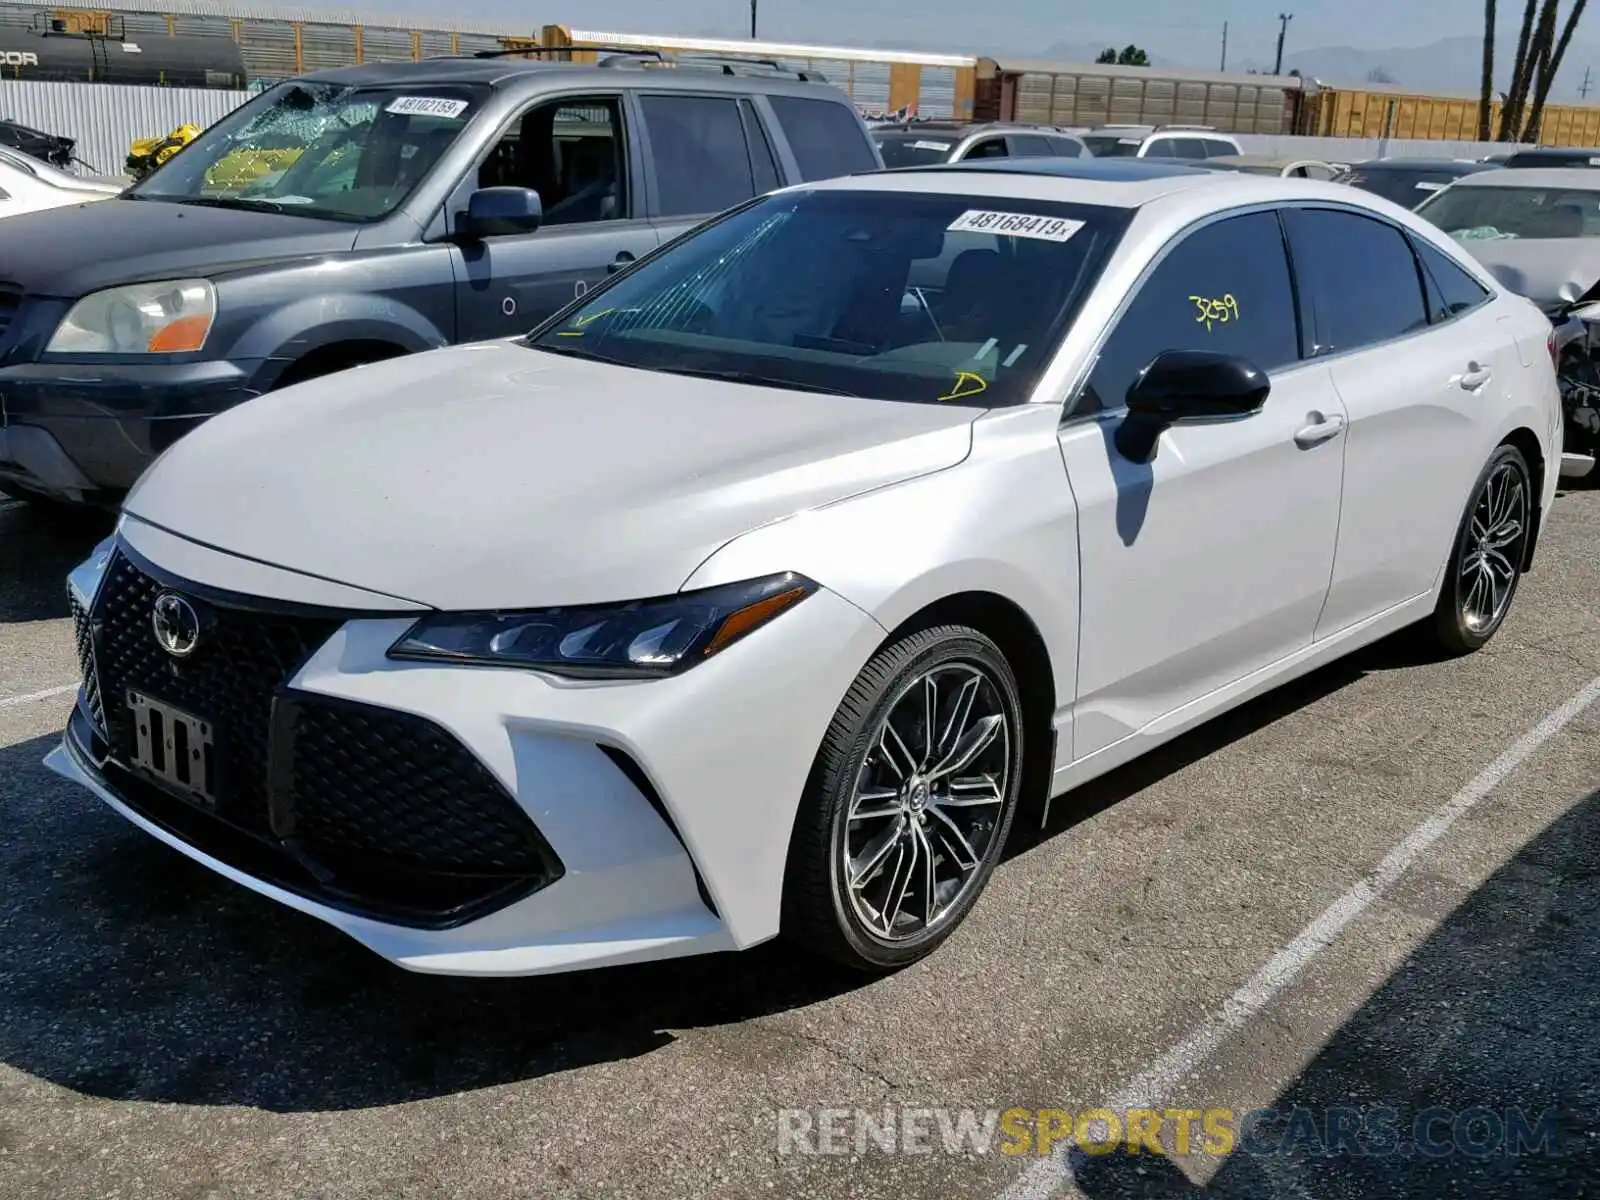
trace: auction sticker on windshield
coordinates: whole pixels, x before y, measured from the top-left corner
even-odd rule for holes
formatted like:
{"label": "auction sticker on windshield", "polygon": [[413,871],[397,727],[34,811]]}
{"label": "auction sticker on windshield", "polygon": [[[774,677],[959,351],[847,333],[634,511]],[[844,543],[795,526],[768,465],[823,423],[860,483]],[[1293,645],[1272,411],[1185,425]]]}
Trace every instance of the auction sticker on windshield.
{"label": "auction sticker on windshield", "polygon": [[398,98],[390,102],[386,109],[388,113],[402,115],[424,115],[452,119],[460,116],[468,106],[467,100],[408,96]]}
{"label": "auction sticker on windshield", "polygon": [[1066,242],[1083,227],[1084,222],[1065,218],[1054,218],[1035,215],[982,210],[967,210],[947,227],[947,232],[976,232],[1035,238],[1057,242]]}
{"label": "auction sticker on windshield", "polygon": [[951,147],[950,143],[937,141],[925,140],[916,140],[911,145],[913,149],[918,149],[938,151],[948,151]]}

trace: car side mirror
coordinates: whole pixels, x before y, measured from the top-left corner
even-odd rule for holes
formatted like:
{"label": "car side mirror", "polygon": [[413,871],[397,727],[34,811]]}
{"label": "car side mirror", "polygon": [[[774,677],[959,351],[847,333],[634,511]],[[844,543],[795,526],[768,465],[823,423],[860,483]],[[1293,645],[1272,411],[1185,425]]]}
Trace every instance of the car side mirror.
{"label": "car side mirror", "polygon": [[540,227],[543,217],[542,202],[538,192],[531,189],[509,186],[480,188],[470,195],[466,210],[457,214],[455,236],[467,240],[477,240],[485,237],[534,232]]}
{"label": "car side mirror", "polygon": [[1206,351],[1170,350],[1159,354],[1139,375],[1126,396],[1127,415],[1116,429],[1115,440],[1118,451],[1133,462],[1147,462],[1153,457],[1161,432],[1178,423],[1242,418],[1260,410],[1270,392],[1270,383],[1265,373],[1243,357]]}

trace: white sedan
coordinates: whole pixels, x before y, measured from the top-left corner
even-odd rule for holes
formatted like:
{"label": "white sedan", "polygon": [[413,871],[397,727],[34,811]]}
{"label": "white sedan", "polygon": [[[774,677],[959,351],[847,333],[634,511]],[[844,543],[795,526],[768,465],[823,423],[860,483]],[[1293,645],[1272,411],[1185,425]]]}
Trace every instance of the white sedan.
{"label": "white sedan", "polygon": [[870,174],[787,188],[726,213],[598,288],[525,338],[447,348],[306,383],[220,415],[172,446],[131,492],[115,533],[69,578],[86,681],[53,766],[148,832],[239,884],[324,920],[409,970],[476,975],[536,973],[746,947],[778,936],[869,971],[899,968],[935,948],[977,903],[1016,816],[1295,676],[1408,626],[1449,654],[1480,648],[1503,623],[1555,493],[1561,417],[1546,320],[1423,220],[1345,186],[1136,162],[1016,160]]}
{"label": "white sedan", "polygon": [[18,152],[0,148],[0,218],[104,199],[119,194],[122,189],[118,184],[95,181],[72,175]]}

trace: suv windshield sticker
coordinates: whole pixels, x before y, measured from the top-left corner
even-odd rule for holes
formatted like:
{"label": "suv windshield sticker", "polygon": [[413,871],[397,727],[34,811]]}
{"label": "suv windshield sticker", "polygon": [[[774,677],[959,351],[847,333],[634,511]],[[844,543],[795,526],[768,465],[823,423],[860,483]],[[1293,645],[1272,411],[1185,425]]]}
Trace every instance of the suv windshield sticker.
{"label": "suv windshield sticker", "polygon": [[453,99],[408,96],[395,99],[388,104],[385,111],[392,114],[407,115],[424,115],[452,119],[459,117],[468,108],[468,101]]}
{"label": "suv windshield sticker", "polygon": [[920,149],[938,151],[948,151],[951,147],[951,143],[929,140],[917,140],[911,144],[913,149]]}
{"label": "suv windshield sticker", "polygon": [[1053,218],[1027,214],[980,210],[966,210],[947,227],[947,232],[976,232],[1034,238],[1056,242],[1068,242],[1083,226],[1083,222],[1065,218]]}

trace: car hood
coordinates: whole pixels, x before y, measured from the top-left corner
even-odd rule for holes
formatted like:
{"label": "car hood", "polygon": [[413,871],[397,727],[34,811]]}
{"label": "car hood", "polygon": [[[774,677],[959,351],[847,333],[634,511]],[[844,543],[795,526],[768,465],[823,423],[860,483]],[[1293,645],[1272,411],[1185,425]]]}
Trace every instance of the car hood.
{"label": "car hood", "polygon": [[704,380],[573,359],[499,341],[450,348],[366,366],[260,397],[214,418],[176,443],[144,475],[125,501],[126,512],[168,531],[234,554],[444,610],[519,608],[626,600],[673,593],[711,553],[744,532],[802,510],[960,463],[970,450],[974,410],[826,395]]}
{"label": "car hood", "polygon": [[1570,282],[1584,295],[1600,281],[1600,239],[1537,239],[1495,238],[1491,239],[1461,239],[1458,244],[1481,263],[1509,290],[1525,297],[1547,310],[1560,304],[1558,293],[1563,285]]}
{"label": "car hood", "polygon": [[152,279],[171,279],[264,261],[351,250],[357,231],[352,224],[282,214],[110,197],[16,216],[0,223],[0,278],[35,295],[74,299],[100,288]]}

